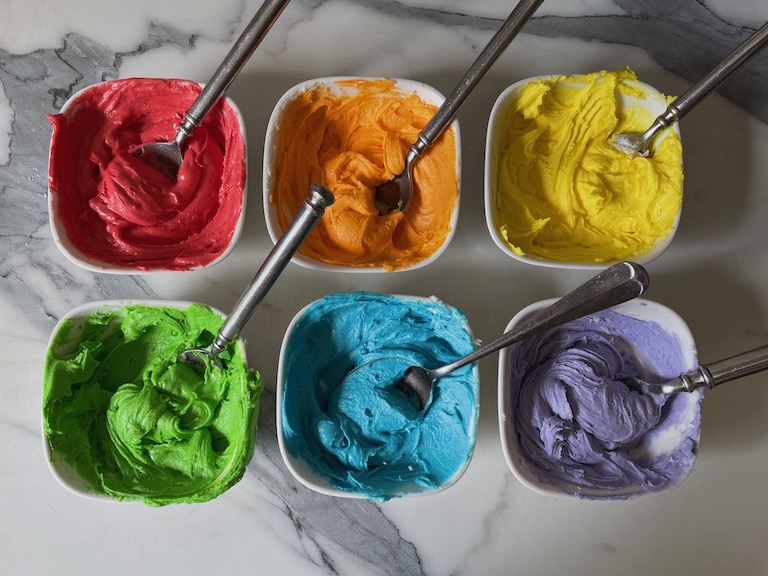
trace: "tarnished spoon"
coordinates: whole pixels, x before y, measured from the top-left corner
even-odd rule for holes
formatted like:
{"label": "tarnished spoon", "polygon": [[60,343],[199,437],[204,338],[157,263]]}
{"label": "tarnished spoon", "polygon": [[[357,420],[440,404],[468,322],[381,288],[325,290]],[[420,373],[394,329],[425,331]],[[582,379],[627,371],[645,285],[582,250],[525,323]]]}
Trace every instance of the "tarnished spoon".
{"label": "tarnished spoon", "polygon": [[614,139],[611,143],[620,150],[629,154],[644,156],[649,156],[649,143],[659,132],[678,121],[735,71],[745,63],[768,43],[768,23],[766,23],[735,50],[711,72],[668,106],[666,110],[659,116],[646,131],[641,134],[620,133],[615,135]]}
{"label": "tarnished spoon", "polygon": [[408,394],[416,395],[423,410],[428,405],[433,382],[453,371],[532,335],[582,317],[611,307],[630,300],[642,294],[648,288],[649,278],[647,271],[638,264],[630,262],[621,262],[601,272],[585,283],[550,306],[534,315],[525,323],[512,329],[493,341],[478,348],[473,352],[447,365],[432,370],[419,366],[410,366],[396,386]]}
{"label": "tarnished spoon", "polygon": [[205,86],[198,97],[186,112],[175,136],[172,141],[144,144],[135,153],[175,182],[183,159],[181,145],[201,123],[207,114],[220,98],[241,70],[290,0],[266,0],[220,65],[209,82]]}
{"label": "tarnished spoon", "polygon": [[309,195],[292,222],[283,235],[278,241],[222,325],[210,346],[206,348],[188,349],[179,355],[179,361],[198,367],[205,367],[205,357],[210,358],[215,366],[222,368],[219,354],[236,339],[258,305],[270,289],[325,209],[333,203],[334,197],[328,189],[317,184],[313,184]]}
{"label": "tarnished spoon", "polygon": [[407,152],[404,171],[374,189],[374,201],[380,214],[385,215],[397,210],[405,211],[410,203],[413,192],[413,164],[436,139],[451,122],[461,106],[480,80],[509,45],[542,2],[544,0],[521,0],[501,27],[468,70],[453,91],[446,99],[418,136],[417,140]]}
{"label": "tarnished spoon", "polygon": [[635,377],[625,377],[618,379],[631,389],[646,394],[671,394],[681,392],[692,392],[699,388],[712,388],[723,383],[759,372],[768,369],[768,345],[760,347],[707,365],[701,365],[696,369],[682,374],[676,379],[662,383],[651,383]]}

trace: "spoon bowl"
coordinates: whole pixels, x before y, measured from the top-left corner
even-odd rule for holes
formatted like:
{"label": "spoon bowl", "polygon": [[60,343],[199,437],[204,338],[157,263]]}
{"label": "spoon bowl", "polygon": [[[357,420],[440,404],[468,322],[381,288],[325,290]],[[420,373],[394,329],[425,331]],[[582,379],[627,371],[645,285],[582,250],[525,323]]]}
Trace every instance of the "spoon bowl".
{"label": "spoon bowl", "polygon": [[413,194],[414,185],[413,176],[413,167],[415,160],[419,158],[422,153],[412,148],[407,153],[404,171],[390,180],[376,187],[374,191],[374,203],[376,207],[381,215],[386,215],[394,211],[405,211],[410,204]]}
{"label": "spoon bowl", "polygon": [[183,156],[181,150],[181,142],[187,137],[184,132],[178,131],[174,140],[167,142],[156,142],[144,145],[137,150],[137,155],[142,158],[148,164],[163,174],[171,181],[176,182],[178,178],[178,173],[183,160]]}
{"label": "spoon bowl", "polygon": [[649,145],[652,135],[655,135],[655,131],[649,130],[642,134],[620,133],[615,135],[613,142],[613,146],[629,155],[635,155],[647,158],[650,154]]}

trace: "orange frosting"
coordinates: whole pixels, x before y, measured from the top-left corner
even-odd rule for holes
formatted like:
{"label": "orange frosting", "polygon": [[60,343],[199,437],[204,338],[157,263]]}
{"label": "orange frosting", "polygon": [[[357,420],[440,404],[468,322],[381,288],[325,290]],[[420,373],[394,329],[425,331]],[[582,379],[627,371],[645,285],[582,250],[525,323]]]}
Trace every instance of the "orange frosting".
{"label": "orange frosting", "polygon": [[404,169],[406,153],[437,109],[414,94],[399,92],[393,80],[386,79],[337,81],[338,91],[319,84],[311,87],[287,104],[282,114],[272,174],[270,202],[277,205],[280,225],[285,229],[299,209],[311,183],[321,183],[333,191],[335,199],[300,248],[301,253],[326,263],[356,267],[382,267],[389,271],[411,266],[433,255],[444,243],[451,228],[451,218],[458,200],[458,182],[456,166],[456,140],[452,129],[447,129],[414,165],[415,188],[412,202],[405,212],[396,211],[386,216],[380,216],[373,200],[375,186],[387,181]]}

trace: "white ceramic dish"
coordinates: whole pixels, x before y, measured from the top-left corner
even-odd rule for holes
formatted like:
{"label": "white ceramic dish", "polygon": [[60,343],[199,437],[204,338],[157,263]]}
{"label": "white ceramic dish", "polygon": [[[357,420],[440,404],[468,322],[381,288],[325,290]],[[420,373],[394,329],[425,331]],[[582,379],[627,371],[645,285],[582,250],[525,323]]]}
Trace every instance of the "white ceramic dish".
{"label": "white ceramic dish", "polygon": [[[555,76],[548,75],[528,78],[512,84],[500,94],[491,110],[486,137],[486,148],[484,172],[484,202],[487,228],[494,242],[504,253],[521,262],[545,267],[590,270],[601,270],[621,260],[597,263],[589,262],[568,262],[545,258],[535,255],[520,255],[514,251],[500,234],[494,218],[494,204],[497,193],[497,159],[500,153],[500,135],[504,129],[503,120],[508,109],[517,97],[517,91],[526,84],[539,79],[547,79]],[[652,119],[664,112],[667,106],[666,97],[654,88],[644,82],[628,82],[643,91],[649,96],[643,100],[621,93],[621,105],[623,109],[630,110],[634,107],[649,111]],[[635,262],[645,264],[659,257],[666,249],[672,241],[678,228],[682,206],[676,215],[673,226],[668,235],[656,242],[651,252],[631,258]],[[667,131],[660,133],[651,144],[651,151],[655,150],[659,143],[666,137]],[[679,137],[681,132],[676,122],[671,128]]]}
{"label": "white ceramic dish", "polygon": [[[73,466],[64,460],[49,444],[45,429],[45,423],[43,418],[42,425],[42,437],[44,454],[49,468],[55,479],[65,488],[76,495],[93,500],[115,502],[120,501],[108,495],[94,492]],[[131,305],[161,306],[170,308],[185,309],[194,303],[187,301],[146,300],[107,300],[87,303],[73,309],[61,318],[52,332],[47,349],[51,346],[62,326],[67,320],[73,320],[76,327],[73,336],[77,336],[78,324],[82,328],[82,323],[91,315],[96,312],[109,312],[121,309],[126,306]],[[244,341],[238,337],[237,345],[244,361],[247,366],[247,361]],[[224,314],[215,308],[209,307],[214,312],[224,318]]]}
{"label": "white ceramic dish", "polygon": [[[221,261],[229,255],[242,233],[245,221],[247,190],[247,143],[244,117],[235,103],[225,95],[221,98],[236,114],[245,150],[244,158],[245,168],[240,214],[234,231],[227,247],[216,259],[203,266],[198,266],[184,270],[171,270],[162,267],[152,268],[147,270],[136,267],[117,266],[85,255],[73,245],[69,238],[66,228],[58,216],[58,206],[59,195],[52,192],[49,185],[48,193],[49,221],[54,242],[67,259],[87,270],[95,272],[128,275],[150,274],[160,272],[172,273],[203,269],[211,266]],[[102,82],[87,87],[75,93],[65,102],[60,111],[61,114],[76,109],[77,100],[91,91],[106,83]],[[49,158],[55,154],[53,139],[49,149]]]}
{"label": "white ceramic dish", "polygon": [[[287,467],[296,479],[305,486],[315,491],[326,495],[338,497],[364,499],[370,497],[363,493],[339,489],[332,484],[327,477],[314,471],[302,457],[293,455],[288,448],[285,436],[283,405],[285,394],[285,386],[286,366],[285,361],[288,345],[298,324],[315,301],[302,308],[291,321],[282,341],[278,367],[276,397],[276,421],[277,435],[280,452]],[[479,373],[477,364],[473,368],[473,376],[475,380],[475,416],[474,429],[472,441],[473,447],[466,461],[444,484],[437,488],[429,488],[413,484],[400,486],[398,492],[391,495],[393,497],[406,497],[431,494],[447,489],[458,481],[464,473],[472,460],[476,438],[479,413]],[[423,302],[430,299],[426,298],[399,295],[395,297]],[[469,325],[464,325],[471,338],[473,338]]]}
{"label": "white ceramic dish", "polygon": [[[263,170],[263,204],[268,232],[273,242],[277,241],[283,234],[278,215],[278,207],[270,202],[272,192],[275,157],[277,150],[278,132],[286,106],[304,92],[318,85],[325,85],[340,95],[354,93],[353,87],[339,85],[338,81],[359,80],[376,80],[376,78],[350,77],[326,77],[304,81],[294,86],[281,97],[270,116],[266,133]],[[458,121],[454,120],[447,129],[452,129],[455,137],[456,151],[455,167],[457,184],[459,192],[450,222],[450,230],[440,248],[427,258],[408,267],[398,269],[397,271],[412,270],[426,266],[437,259],[445,250],[453,238],[458,220],[461,183],[461,147]],[[319,270],[353,273],[374,273],[387,272],[382,266],[359,267],[325,263],[297,251],[292,260],[303,267]],[[404,79],[394,79],[396,89],[404,93],[416,93],[423,101],[439,107],[446,99],[442,94],[430,86],[420,82]]]}
{"label": "white ceramic dish", "polygon": [[[574,485],[566,488],[555,485],[535,474],[520,449],[515,416],[516,405],[520,383],[510,378],[511,363],[517,346],[513,345],[500,352],[498,371],[498,416],[502,448],[506,462],[517,479],[527,487],[539,493],[550,496],[577,497],[591,499],[626,499],[667,492],[681,483],[692,470],[695,459],[680,476],[678,481],[657,492],[649,492],[636,488],[617,491],[585,488]],[[617,306],[613,310],[627,316],[656,323],[675,335],[679,343],[685,371],[697,367],[696,348],[690,329],[679,315],[663,305],[645,299],[636,299]],[[703,393],[701,389],[692,393],[680,394],[676,400],[681,402],[682,412],[686,420],[681,429],[675,428],[657,436],[646,449],[649,456],[657,456],[670,453],[680,446],[682,430],[687,425],[695,426],[694,441],[698,443],[700,432],[700,404]],[[554,303],[557,299],[548,299],[527,306],[511,319],[506,330],[521,324],[536,312]],[[653,365],[654,359],[648,358],[648,354],[636,347],[631,352],[641,366]]]}

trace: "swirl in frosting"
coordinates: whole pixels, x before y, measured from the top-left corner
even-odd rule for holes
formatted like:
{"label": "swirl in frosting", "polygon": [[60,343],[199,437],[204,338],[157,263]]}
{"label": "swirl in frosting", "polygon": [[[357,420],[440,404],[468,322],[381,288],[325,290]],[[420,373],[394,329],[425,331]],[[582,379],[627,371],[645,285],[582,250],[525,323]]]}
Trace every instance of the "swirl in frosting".
{"label": "swirl in frosting", "polygon": [[134,78],[101,83],[84,91],[60,114],[49,116],[53,129],[49,170],[49,182],[52,204],[71,244],[86,257],[109,266],[142,270],[183,270],[206,265],[220,257],[229,247],[241,215],[245,180],[245,144],[236,110],[224,98],[214,106],[200,125],[183,144],[183,161],[175,183],[135,153],[141,146],[152,142],[172,140],[183,115],[202,90],[199,84],[190,81]]}

